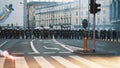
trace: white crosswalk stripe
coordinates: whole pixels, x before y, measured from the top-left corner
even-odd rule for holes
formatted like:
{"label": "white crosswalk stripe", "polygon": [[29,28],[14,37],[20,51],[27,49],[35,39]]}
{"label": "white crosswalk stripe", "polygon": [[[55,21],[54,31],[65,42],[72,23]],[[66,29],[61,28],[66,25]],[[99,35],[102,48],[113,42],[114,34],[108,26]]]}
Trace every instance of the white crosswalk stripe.
{"label": "white crosswalk stripe", "polygon": [[[75,61],[78,61],[86,66],[86,68],[87,68],[87,66],[90,68],[105,68],[105,67],[101,65],[86,59],[79,56],[70,56],[66,57],[56,56],[51,56],[49,57],[55,60],[51,60],[54,62],[55,61],[59,63],[67,68],[83,68],[83,67],[79,65],[79,67],[76,63],[75,65],[72,61],[68,60],[71,59]],[[52,64],[49,62],[51,62],[47,57],[39,56],[35,56],[32,58],[36,60],[35,61],[40,65],[40,68],[56,68],[55,65],[56,64]],[[16,56],[15,61],[14,65],[15,63],[15,68],[29,68],[30,67],[27,60],[23,57],[17,57]],[[6,59],[2,57],[0,57],[0,68],[4,68],[4,64]],[[32,65],[34,62],[31,61],[30,64]]]}
{"label": "white crosswalk stripe", "polygon": [[48,62],[45,58],[41,57],[34,57],[38,63],[39,63],[42,68],[56,68]]}
{"label": "white crosswalk stripe", "polygon": [[70,56],[70,57],[83,63],[93,68],[97,68],[95,67],[100,68],[106,68],[102,66],[91,61],[90,61],[78,56]]}
{"label": "white crosswalk stripe", "polygon": [[16,68],[29,68],[24,58],[25,57],[17,57],[15,61],[15,64]]}
{"label": "white crosswalk stripe", "polygon": [[59,56],[52,56],[52,58],[53,58],[68,68],[82,68],[78,66],[73,64],[67,60]]}
{"label": "white crosswalk stripe", "polygon": [[4,63],[5,59],[6,58],[0,58],[0,68],[3,68]]}

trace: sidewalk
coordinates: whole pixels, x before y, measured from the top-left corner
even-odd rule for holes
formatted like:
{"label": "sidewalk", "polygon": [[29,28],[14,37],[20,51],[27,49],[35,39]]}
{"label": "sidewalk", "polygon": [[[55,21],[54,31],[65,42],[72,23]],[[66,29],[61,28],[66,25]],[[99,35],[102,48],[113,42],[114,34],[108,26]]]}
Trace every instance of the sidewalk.
{"label": "sidewalk", "polygon": [[76,50],[72,53],[75,53],[79,55],[90,55],[94,56],[92,55],[99,56],[109,56],[107,55],[111,56],[115,55],[115,54],[111,52],[101,51],[97,51],[93,52],[92,50],[89,50],[86,52],[82,50]]}

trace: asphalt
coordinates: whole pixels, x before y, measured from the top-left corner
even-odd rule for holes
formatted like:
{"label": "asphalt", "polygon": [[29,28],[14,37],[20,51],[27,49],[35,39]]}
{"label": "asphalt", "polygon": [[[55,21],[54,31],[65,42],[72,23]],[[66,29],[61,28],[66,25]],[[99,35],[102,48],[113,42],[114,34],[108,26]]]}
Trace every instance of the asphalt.
{"label": "asphalt", "polygon": [[[120,42],[105,41],[103,40],[96,40],[95,47],[95,52],[92,51],[92,40],[88,40],[87,42],[87,46],[88,50],[87,52],[84,52],[83,45],[84,45],[84,41],[79,39],[55,39],[62,44],[65,44],[65,46],[73,50],[73,53],[80,55],[116,55],[120,56]],[[32,39],[5,39],[7,40],[3,39],[0,39],[1,40],[0,43],[2,43],[6,41],[8,42],[5,45],[5,46],[0,47],[0,49],[5,50],[7,50],[11,53],[24,53],[22,54],[18,54],[21,55],[40,55],[38,54],[31,54],[33,51],[30,46],[30,44],[31,40],[34,40]],[[33,43],[38,51],[43,53],[41,53],[41,55],[45,55],[46,52],[55,52],[55,54],[49,54],[52,55],[64,55],[62,54],[58,53],[61,52],[69,52],[69,51],[65,49],[60,46],[59,45],[59,44],[54,43],[52,39],[48,39],[40,41],[40,39],[38,39],[33,42]],[[52,48],[58,48],[62,50],[57,50]],[[72,55],[72,53],[68,53],[67,55]],[[50,48],[48,49],[45,48]],[[65,55],[67,54],[63,54]]]}
{"label": "asphalt", "polygon": [[70,40],[66,39],[58,39],[56,40],[66,45],[73,46],[77,48],[81,48],[79,49],[74,49],[74,53],[78,54],[79,55],[108,55],[117,56],[115,55],[120,56],[120,42],[105,41],[103,40],[96,40],[95,45],[95,53],[92,49],[92,40],[88,40],[87,42],[87,46],[88,50],[86,53],[83,48],[84,48],[84,41],[82,40],[78,40],[74,39]]}

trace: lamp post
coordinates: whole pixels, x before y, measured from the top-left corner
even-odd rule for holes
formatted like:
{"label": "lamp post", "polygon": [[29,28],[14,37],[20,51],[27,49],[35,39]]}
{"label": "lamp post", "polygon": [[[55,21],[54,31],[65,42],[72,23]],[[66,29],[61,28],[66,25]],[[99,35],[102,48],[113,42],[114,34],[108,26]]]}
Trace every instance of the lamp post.
{"label": "lamp post", "polygon": [[22,3],[24,7],[23,11],[24,9],[24,11],[23,15],[24,23],[23,25],[25,29],[27,26],[27,0],[22,1],[24,2],[20,2],[21,5]]}
{"label": "lamp post", "polygon": [[30,28],[29,21],[29,10],[30,6],[31,5],[27,4],[27,12],[28,10],[27,15],[27,28],[29,29]]}

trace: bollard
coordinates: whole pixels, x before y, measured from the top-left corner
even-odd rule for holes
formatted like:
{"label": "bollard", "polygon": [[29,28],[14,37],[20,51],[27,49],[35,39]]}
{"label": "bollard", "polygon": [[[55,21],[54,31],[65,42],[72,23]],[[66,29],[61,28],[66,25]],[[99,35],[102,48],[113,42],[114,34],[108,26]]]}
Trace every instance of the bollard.
{"label": "bollard", "polygon": [[88,51],[87,44],[87,37],[84,37],[84,52],[87,52]]}

